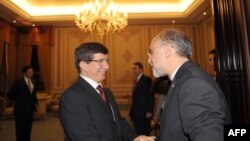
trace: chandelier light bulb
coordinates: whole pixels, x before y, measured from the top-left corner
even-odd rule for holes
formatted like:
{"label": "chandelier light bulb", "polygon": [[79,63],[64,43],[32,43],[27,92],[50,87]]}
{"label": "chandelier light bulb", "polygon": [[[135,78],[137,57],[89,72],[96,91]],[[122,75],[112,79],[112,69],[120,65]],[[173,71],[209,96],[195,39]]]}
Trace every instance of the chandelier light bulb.
{"label": "chandelier light bulb", "polygon": [[96,30],[98,34],[101,38],[104,36],[105,32],[112,31],[113,33],[117,31],[119,32],[123,30],[127,25],[127,13],[124,11],[119,10],[122,9],[116,5],[115,4],[112,0],[101,0],[103,1],[96,0],[92,0],[88,3],[83,5],[82,9],[81,10],[76,16],[75,22],[78,27],[83,31],[88,32],[88,31],[92,33]]}

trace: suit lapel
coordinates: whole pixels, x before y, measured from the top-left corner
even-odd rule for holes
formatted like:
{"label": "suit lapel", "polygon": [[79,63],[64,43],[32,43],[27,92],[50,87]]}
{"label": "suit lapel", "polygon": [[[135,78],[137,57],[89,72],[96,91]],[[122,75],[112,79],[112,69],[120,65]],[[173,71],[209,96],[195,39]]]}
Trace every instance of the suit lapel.
{"label": "suit lapel", "polygon": [[[86,81],[83,78],[79,77],[77,83],[79,83],[79,85],[84,89],[82,90],[86,92],[83,94],[87,94],[90,98],[91,97],[96,100],[97,104],[101,106],[108,114],[113,120],[113,117],[111,113],[110,115],[110,110],[109,105],[104,102],[97,91]],[[105,94],[106,92],[105,88],[104,90]],[[106,94],[107,96],[108,98],[108,95]]]}
{"label": "suit lapel", "polygon": [[[173,94],[174,89],[180,80],[179,79],[180,77],[186,69],[192,65],[191,61],[188,61],[186,62],[180,67],[175,76],[172,82],[171,81],[171,85],[169,89],[166,97],[164,102],[163,103],[162,108],[163,108],[163,112],[165,111],[164,109],[168,108],[167,107],[168,102],[171,97]],[[165,115],[163,113],[161,114]]]}
{"label": "suit lapel", "polygon": [[133,90],[133,94],[135,92],[137,88],[140,84],[140,82],[141,84],[144,78],[144,73],[139,79],[135,85]]}
{"label": "suit lapel", "polygon": [[176,84],[176,81],[174,81],[170,84],[172,85],[170,86],[166,97],[164,102],[163,103],[162,108],[166,107],[165,106],[168,102],[168,101],[172,95],[173,93],[174,88]]}
{"label": "suit lapel", "polygon": [[136,85],[136,86],[142,82],[144,78],[144,73],[139,79]]}
{"label": "suit lapel", "polygon": [[30,93],[31,96],[32,93],[30,91],[28,86],[24,78],[22,78],[22,82],[24,86],[25,84],[25,87],[26,91]]}
{"label": "suit lapel", "polygon": [[108,89],[104,88],[104,91],[106,95],[108,102],[108,106],[110,107],[108,107],[110,112],[112,113],[112,117],[114,120],[115,121],[116,121],[118,117],[116,111],[115,106],[116,108],[115,101],[114,102],[113,98],[111,98],[112,96],[112,94]]}

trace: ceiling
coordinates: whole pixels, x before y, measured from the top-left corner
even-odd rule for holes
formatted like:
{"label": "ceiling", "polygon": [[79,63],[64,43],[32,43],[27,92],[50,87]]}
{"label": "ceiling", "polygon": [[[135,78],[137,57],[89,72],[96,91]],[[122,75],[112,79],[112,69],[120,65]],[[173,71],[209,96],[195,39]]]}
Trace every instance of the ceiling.
{"label": "ceiling", "polygon": [[[128,25],[139,24],[184,24],[199,23],[211,15],[211,9],[210,0],[112,0],[116,3],[120,5],[123,10],[127,11],[128,15]],[[0,18],[4,19],[10,22],[16,21],[15,25],[20,26],[28,26],[33,24],[38,25],[66,26],[74,26],[74,15],[78,9],[83,5],[81,4],[88,2],[88,0],[0,0]],[[206,12],[206,15],[203,14]]]}

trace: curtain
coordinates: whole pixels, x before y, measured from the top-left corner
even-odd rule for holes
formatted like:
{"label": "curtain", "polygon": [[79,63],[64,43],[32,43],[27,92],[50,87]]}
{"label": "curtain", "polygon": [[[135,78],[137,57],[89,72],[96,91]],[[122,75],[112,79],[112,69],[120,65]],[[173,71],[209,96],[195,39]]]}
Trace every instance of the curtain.
{"label": "curtain", "polygon": [[215,33],[217,56],[217,79],[228,100],[232,115],[232,119],[234,124],[250,124],[250,99],[249,86],[250,86],[249,79],[249,43],[248,39],[249,33],[249,28],[250,24],[246,22],[250,20],[249,14],[246,10],[247,6],[245,7],[243,6],[248,4],[248,10],[249,8],[249,1],[247,2],[244,0],[213,0],[214,9],[215,29]]}
{"label": "curtain", "polygon": [[[245,49],[244,51],[244,55],[246,58],[246,64],[250,65],[250,47],[249,49],[250,45],[250,25],[249,27],[250,23],[250,2],[249,0],[245,0],[244,2],[243,0],[243,4],[245,12],[244,11],[246,19],[245,20],[246,24],[245,25],[247,30],[245,30],[246,44],[247,47],[248,45],[248,48],[243,48]],[[245,68],[247,69],[247,76],[246,80],[248,80],[247,84],[250,84],[250,67]],[[250,93],[250,89],[248,86],[247,88],[247,92]],[[248,100],[250,101],[250,97]]]}
{"label": "curtain", "polygon": [[15,27],[8,23],[0,20],[0,61],[1,79],[1,88],[0,88],[3,93],[6,94],[11,84],[16,78],[16,36],[17,31]]}
{"label": "curtain", "polygon": [[45,90],[49,91],[51,88],[52,83],[51,80],[51,47],[53,44],[52,31],[52,27],[40,27],[40,37],[41,41],[38,45],[38,55],[40,67],[40,71],[42,79],[45,89]]}
{"label": "curtain", "polygon": [[4,98],[5,94],[4,94],[6,90],[6,82],[5,84],[6,80],[6,43],[2,44],[0,47],[1,47],[1,51],[0,51],[1,53],[1,55],[0,62],[1,60],[0,64],[1,62],[0,71],[0,96],[3,96]]}
{"label": "curtain", "polygon": [[32,46],[32,28],[30,27],[19,27],[18,30],[18,39],[17,56],[17,61],[18,59],[17,66],[17,76],[22,76],[22,67],[25,65],[30,65],[31,60]]}
{"label": "curtain", "polygon": [[6,64],[7,62],[6,68],[7,66],[6,71],[6,75],[7,77],[6,84],[7,82],[6,87],[8,88],[10,87],[15,79],[17,79],[18,75],[17,77],[17,61],[18,63],[17,56],[17,39],[16,41],[17,33],[17,28],[13,26],[10,26],[9,31],[9,42],[5,45],[7,45],[7,49],[6,56],[7,59]]}
{"label": "curtain", "polygon": [[2,42],[0,42],[0,70],[2,67],[3,60],[2,62],[3,58],[4,46],[4,43]]}
{"label": "curtain", "polygon": [[38,57],[40,69],[40,72],[42,79],[43,84],[45,88],[45,90],[49,91],[51,84],[51,76],[50,78],[51,70],[51,47],[53,44],[52,31],[52,27],[48,26],[43,26],[39,27],[36,27],[32,28],[28,27],[24,27],[20,28],[20,33],[18,37],[19,39],[19,48],[18,53],[19,51],[19,58],[23,61],[18,65],[22,66],[25,64],[30,64],[31,58],[32,49],[32,45],[36,45],[38,48]]}

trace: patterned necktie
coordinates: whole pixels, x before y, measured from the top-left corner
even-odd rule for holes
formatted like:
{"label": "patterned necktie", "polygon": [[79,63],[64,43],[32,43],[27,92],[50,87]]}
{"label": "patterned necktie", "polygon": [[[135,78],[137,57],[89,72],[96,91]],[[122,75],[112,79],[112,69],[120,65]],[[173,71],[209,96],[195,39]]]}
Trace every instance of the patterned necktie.
{"label": "patterned necktie", "polygon": [[98,90],[100,95],[104,102],[107,102],[106,96],[101,85],[98,85],[96,89]]}
{"label": "patterned necktie", "polygon": [[28,81],[28,87],[30,92],[32,93],[32,84],[30,83],[32,83],[30,79]]}

